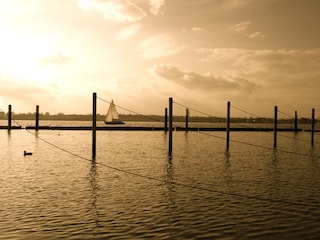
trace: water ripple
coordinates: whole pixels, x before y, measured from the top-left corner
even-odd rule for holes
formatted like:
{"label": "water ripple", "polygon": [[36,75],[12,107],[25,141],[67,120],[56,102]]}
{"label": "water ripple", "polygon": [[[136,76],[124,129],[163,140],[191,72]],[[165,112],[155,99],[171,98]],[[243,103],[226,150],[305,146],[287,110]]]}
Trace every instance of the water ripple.
{"label": "water ripple", "polygon": [[[195,239],[320,239],[320,210],[319,206],[320,192],[319,159],[301,156],[294,156],[271,150],[248,147],[233,144],[228,154],[224,152],[224,143],[195,133],[186,134],[175,132],[174,155],[170,162],[166,155],[166,134],[159,132],[112,132],[100,132],[98,138],[98,156],[96,162],[84,161],[53,148],[29,135],[24,135],[19,132],[12,132],[8,141],[0,141],[0,148],[7,150],[0,154],[1,171],[0,228],[0,239]],[[90,156],[90,134],[85,132],[62,132],[63,138],[54,131],[40,131],[40,135],[66,148],[70,151]],[[233,136],[262,145],[267,139],[264,134],[234,133]],[[24,158],[21,153],[24,147],[24,141],[36,150],[31,158]],[[286,145],[307,152],[306,146],[301,146],[293,139],[286,139]],[[7,132],[0,132],[1,139],[8,139]],[[112,166],[124,171],[117,171],[106,166]],[[319,154],[316,149],[313,154]]]}

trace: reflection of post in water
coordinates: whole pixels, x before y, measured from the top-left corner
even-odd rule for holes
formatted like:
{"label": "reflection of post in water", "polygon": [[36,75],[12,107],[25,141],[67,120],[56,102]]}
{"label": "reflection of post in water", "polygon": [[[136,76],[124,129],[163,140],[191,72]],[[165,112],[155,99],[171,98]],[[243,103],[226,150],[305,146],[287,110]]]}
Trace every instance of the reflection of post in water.
{"label": "reflection of post in water", "polygon": [[225,159],[226,163],[230,164],[230,153],[227,149],[225,152]]}
{"label": "reflection of post in water", "polygon": [[9,139],[11,136],[11,130],[9,129],[7,130],[8,136]]}
{"label": "reflection of post in water", "polygon": [[97,183],[96,180],[97,175],[96,166],[96,162],[94,161],[92,161],[89,175],[89,179],[91,190],[90,202],[89,209],[92,213],[94,222],[95,222],[98,227],[98,219],[96,206],[97,198],[97,192],[99,188]]}
{"label": "reflection of post in water", "polygon": [[[8,158],[9,159],[14,159],[14,157],[16,153],[16,149],[17,149],[15,145],[15,141],[13,141],[14,139],[11,133],[11,130],[8,130],[7,133],[7,143],[8,143],[6,148],[0,150],[7,152],[5,154]],[[22,152],[21,154],[23,154]]]}
{"label": "reflection of post in water", "polygon": [[280,174],[280,173],[278,165],[278,151],[277,149],[273,149],[271,158],[272,160],[271,165],[272,171],[272,175],[275,182],[277,182],[277,179]]}
{"label": "reflection of post in water", "polygon": [[227,183],[228,182],[232,180],[231,162],[230,161],[230,154],[229,150],[226,150],[224,155],[225,157],[225,166],[224,170],[226,178]]}
{"label": "reflection of post in water", "polygon": [[163,177],[163,181],[168,190],[165,194],[167,207],[171,209],[171,208],[175,206],[175,199],[174,194],[176,190],[176,188],[174,180],[174,170],[171,158],[169,155],[167,159],[167,163],[165,166]]}
{"label": "reflection of post in water", "polygon": [[277,150],[278,149],[273,149],[271,158],[272,160],[272,166],[275,168],[277,168],[278,161]]}
{"label": "reflection of post in water", "polygon": [[166,167],[165,182],[168,189],[168,190],[173,191],[175,190],[175,186],[173,178],[174,176],[174,171],[173,167],[172,160],[169,156],[168,159],[168,161]]}
{"label": "reflection of post in water", "polygon": [[175,226],[177,224],[179,217],[180,212],[176,204],[176,190],[177,192],[175,181],[174,165],[173,164],[170,156],[169,155],[166,164],[164,167],[163,181],[167,190],[163,192],[163,195],[165,199],[165,211],[161,211],[161,217],[165,219],[166,222],[170,228]]}
{"label": "reflection of post in water", "polygon": [[277,149],[273,149],[271,157],[271,162],[270,171],[266,174],[271,175],[271,183],[270,185],[272,189],[276,191],[278,188],[279,190],[278,186],[281,181],[280,180],[281,176],[281,172],[278,166],[278,161],[279,159],[278,155],[278,151]]}
{"label": "reflection of post in water", "polygon": [[35,139],[38,143],[39,137],[38,139],[39,133],[40,132],[36,131],[35,132],[34,136],[35,134]]}

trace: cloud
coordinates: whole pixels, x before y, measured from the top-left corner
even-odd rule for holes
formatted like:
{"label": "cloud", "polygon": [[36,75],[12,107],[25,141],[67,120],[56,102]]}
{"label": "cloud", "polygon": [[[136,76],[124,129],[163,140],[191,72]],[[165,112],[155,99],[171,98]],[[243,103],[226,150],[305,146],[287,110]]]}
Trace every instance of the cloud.
{"label": "cloud", "polygon": [[126,27],[120,30],[118,34],[119,39],[126,39],[131,37],[138,33],[142,27],[142,25],[138,24],[133,24],[131,25]]}
{"label": "cloud", "polygon": [[234,25],[230,27],[231,30],[237,33],[243,34],[245,36],[251,39],[265,38],[266,36],[266,35],[259,31],[253,32],[249,31],[249,29],[252,24],[252,22],[250,21],[245,21]]}
{"label": "cloud", "polygon": [[0,84],[1,86],[0,91],[0,95],[6,99],[9,99],[10,102],[7,104],[11,104],[20,106],[29,105],[27,104],[34,105],[39,104],[40,99],[52,99],[52,94],[51,94],[54,89],[51,88],[50,91],[45,87],[40,86],[26,81],[10,80],[3,76],[0,76]]}
{"label": "cloud", "polygon": [[250,95],[236,87],[233,91],[218,91],[208,88],[207,92],[212,91],[216,99],[224,100],[230,100],[238,103],[245,102],[245,108],[260,115],[259,112],[265,114],[270,110],[272,113],[272,106],[276,105],[291,108],[284,111],[286,112],[293,110],[305,111],[307,107],[314,106],[315,103],[319,101],[320,77],[320,49],[301,50],[291,49],[272,49],[256,50],[232,48],[216,48],[212,49],[198,49],[197,52],[202,55],[203,64],[209,66],[222,67],[221,75],[223,79],[237,81],[233,79],[242,79],[244,86],[246,86],[244,80],[248,81],[247,84],[255,84],[248,87]]}
{"label": "cloud", "polygon": [[40,64],[47,65],[54,65],[56,66],[61,65],[66,63],[71,59],[65,56],[61,53],[60,52],[56,52],[56,53],[50,56],[42,57],[37,59]]}
{"label": "cloud", "polygon": [[152,70],[155,75],[167,80],[175,85],[170,87],[174,93],[179,91],[179,96],[186,95],[183,90],[179,90],[178,86],[193,94],[197,93],[201,99],[203,99],[214,96],[215,101],[225,101],[230,100],[236,102],[246,102],[246,108],[258,113],[270,109],[272,112],[272,106],[277,105],[282,106],[291,106],[294,104],[296,109],[304,110],[306,106],[312,106],[315,102],[319,101],[318,93],[320,86],[320,49],[308,50],[268,49],[262,50],[234,49],[215,48],[217,49],[198,49],[198,54],[203,55],[204,65],[218,67],[223,67],[224,71],[215,71],[212,73],[200,73],[196,71],[191,71],[183,70],[176,66],[165,64],[159,65],[155,65]]}
{"label": "cloud", "polygon": [[199,32],[197,33],[201,32],[205,32],[208,31],[204,28],[200,27],[196,26],[198,27],[184,28],[181,30],[183,33],[194,32],[194,33]]}
{"label": "cloud", "polygon": [[243,21],[245,22],[242,22],[230,27],[231,29],[232,30],[236,32],[245,32],[252,23],[253,22],[247,21]]}
{"label": "cloud", "polygon": [[150,0],[150,6],[151,4],[150,12],[155,15],[158,15],[160,12],[161,7],[165,4],[165,0]]}
{"label": "cloud", "polygon": [[218,48],[216,49],[199,49],[198,52],[205,55],[204,60],[209,64],[216,65],[222,62],[229,67],[225,69],[225,74],[247,79],[251,82],[261,85],[264,89],[268,88],[273,91],[271,94],[281,91],[294,91],[300,94],[302,88],[306,91],[315,92],[315,89],[320,87],[320,83],[318,79],[320,79],[320,49],[310,50],[289,50],[285,49],[271,50],[273,49],[265,50],[228,49]]}
{"label": "cloud", "polygon": [[248,36],[250,39],[265,38],[266,36],[261,32],[253,32],[255,33],[248,34]]}
{"label": "cloud", "polygon": [[162,12],[160,10],[165,3],[165,0],[142,0],[138,1],[128,0],[79,0],[79,4],[83,9],[88,10],[95,10],[101,12],[106,20],[118,22],[134,22],[139,21],[148,16],[148,10],[152,15],[157,15]]}
{"label": "cloud", "polygon": [[223,0],[222,3],[224,7],[229,9],[230,8],[239,8],[245,6],[254,2],[256,0]]}
{"label": "cloud", "polygon": [[141,20],[143,18],[147,15],[145,11],[140,7],[130,1],[126,0],[105,0],[107,1],[99,0],[79,0],[79,3],[82,8],[88,10],[96,10],[102,13],[104,17],[106,20],[110,20],[118,22],[132,22]]}
{"label": "cloud", "polygon": [[183,49],[186,48],[182,46],[178,46],[177,44],[172,38],[169,34],[158,34],[160,35],[155,35],[141,42],[138,46],[141,52],[140,56],[145,59],[150,59],[163,57],[175,55]]}
{"label": "cloud", "polygon": [[167,65],[155,65],[152,70],[159,76],[167,80],[171,81],[188,89],[198,89],[204,91],[227,91],[242,90],[247,92],[251,92],[257,85],[245,79],[238,77],[224,76],[220,76],[214,75],[210,73],[202,74],[194,72],[183,70],[180,69],[171,65],[165,64]]}
{"label": "cloud", "polygon": [[207,31],[203,28],[199,27],[193,27],[191,30],[195,32],[202,32]]}

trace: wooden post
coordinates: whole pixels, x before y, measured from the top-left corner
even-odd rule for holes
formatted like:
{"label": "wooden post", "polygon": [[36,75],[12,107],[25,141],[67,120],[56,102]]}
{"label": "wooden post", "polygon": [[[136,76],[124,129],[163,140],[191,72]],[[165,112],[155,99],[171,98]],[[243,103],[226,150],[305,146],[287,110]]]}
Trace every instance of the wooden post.
{"label": "wooden post", "polygon": [[277,116],[278,110],[276,105],[274,108],[274,146],[276,149],[277,145]]}
{"label": "wooden post", "polygon": [[298,118],[297,111],[295,111],[294,127],[294,131],[297,132],[298,132]]}
{"label": "wooden post", "polygon": [[96,93],[93,93],[93,103],[92,107],[93,105],[92,112],[92,160],[95,161],[96,155],[96,102],[97,96],[96,98]]}
{"label": "wooden post", "polygon": [[11,126],[12,117],[12,106],[10,105],[8,105],[8,130],[12,130],[11,129],[12,124]]}
{"label": "wooden post", "polygon": [[188,128],[189,114],[189,109],[186,109],[186,120],[185,127],[185,131],[188,132]]}
{"label": "wooden post", "polygon": [[173,110],[173,100],[171,96],[169,99],[169,146],[168,155],[171,159],[172,155],[172,129],[173,131],[172,126],[173,128],[172,124],[173,121],[172,116]]}
{"label": "wooden post", "polygon": [[167,132],[168,130],[168,108],[165,108],[164,124],[164,131]]}
{"label": "wooden post", "polygon": [[36,105],[36,117],[35,128],[37,132],[39,129],[39,105]]}
{"label": "wooden post", "polygon": [[311,134],[311,145],[314,146],[314,132],[315,118],[315,110],[313,107],[312,112],[312,119]]}
{"label": "wooden post", "polygon": [[227,104],[227,112],[226,127],[226,149],[228,152],[229,148],[230,134],[230,101],[228,101]]}

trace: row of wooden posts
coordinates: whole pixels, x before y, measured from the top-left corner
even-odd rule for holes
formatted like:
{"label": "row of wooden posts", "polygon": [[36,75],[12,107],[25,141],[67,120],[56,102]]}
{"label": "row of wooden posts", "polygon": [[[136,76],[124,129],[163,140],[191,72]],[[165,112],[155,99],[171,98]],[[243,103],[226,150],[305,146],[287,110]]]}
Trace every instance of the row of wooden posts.
{"label": "row of wooden posts", "polygon": [[[172,133],[174,129],[173,126],[173,98],[169,97],[169,113],[167,108],[165,108],[164,130],[169,132],[168,147],[168,156],[171,157],[172,155],[172,145],[173,141],[172,137]],[[93,93],[92,120],[92,159],[95,159],[96,155],[96,125],[97,103],[97,97],[96,93]],[[230,102],[227,102],[227,107],[226,130],[226,150],[229,150],[230,142],[230,106],[231,106]],[[278,109],[276,105],[274,108],[274,125],[273,129],[274,133],[274,147],[277,148],[277,134],[278,126],[277,128],[278,116]],[[315,110],[313,107],[312,111],[311,130],[311,145],[314,146],[315,114]],[[12,108],[10,104],[8,107],[8,130],[12,129],[11,121],[12,123]],[[36,105],[36,113],[35,130],[39,130],[39,105]],[[186,108],[186,114],[185,131],[188,131],[189,114],[189,110]],[[294,131],[298,132],[298,124],[297,111],[295,111]]]}
{"label": "row of wooden posts", "polygon": [[[96,125],[97,97],[96,93],[93,93],[93,97],[92,114],[92,159],[95,160],[96,156]],[[172,118],[173,120],[173,99],[171,98],[169,98],[169,129],[168,127],[169,133],[169,138],[168,155],[171,159],[172,155],[172,139],[173,123]],[[168,117],[167,113],[167,109],[166,107],[165,114],[165,128],[163,129],[167,130],[167,117]]]}
{"label": "row of wooden posts", "polygon": [[[173,99],[169,97],[169,141],[168,154],[171,158],[172,154],[172,125]],[[230,142],[230,110],[231,104],[229,100],[227,103],[227,108],[226,129],[226,148],[227,152],[229,150]],[[274,105],[274,129],[273,127],[274,135],[274,148],[278,147],[277,146],[277,137],[278,125],[277,127],[278,121],[278,107]],[[312,111],[311,130],[311,145],[314,146],[315,116],[315,110],[313,107]],[[297,111],[295,111],[294,126],[294,132],[298,132],[298,122]],[[186,109],[186,126],[185,128],[187,132],[188,130],[188,123],[189,111],[190,110]],[[165,124],[167,122],[166,118],[165,120]],[[165,116],[167,115],[166,113]]]}
{"label": "row of wooden posts", "polygon": [[[13,128],[12,123],[12,105],[8,105],[8,112],[7,116],[8,120],[8,124],[7,129],[10,130]],[[35,127],[36,130],[39,130],[39,105],[36,105],[36,106]]]}
{"label": "row of wooden posts", "polygon": [[[165,126],[164,128],[166,132],[168,128],[169,134],[169,138],[168,155],[171,159],[172,155],[172,141],[173,121],[173,99],[171,98],[169,98],[169,128],[167,127],[168,119],[167,108],[165,108]],[[97,104],[96,100],[97,98],[96,93],[93,93],[93,99],[92,124],[92,159],[95,160],[96,156],[96,118]],[[188,120],[186,120],[186,127],[188,124]]]}
{"label": "row of wooden posts", "polygon": [[[164,123],[165,125],[164,129],[169,131],[168,150],[168,155],[171,159],[172,155],[173,145],[173,134],[172,136],[173,128],[173,99],[171,96],[169,99],[169,117],[168,114],[167,108],[165,108],[165,119]],[[95,159],[96,155],[96,93],[93,93],[93,107],[92,130],[92,159]],[[230,107],[231,105],[229,101],[227,103],[227,108],[226,131],[226,150],[229,151],[230,141]],[[277,148],[277,133],[278,109],[276,105],[274,108],[274,147]],[[311,145],[314,146],[314,134],[315,114],[315,110],[313,107],[312,112],[312,116],[311,139]],[[294,131],[298,131],[297,111],[295,111]],[[189,111],[190,110],[186,109],[186,131],[188,131],[188,121]],[[168,128],[167,123],[170,123]]]}

